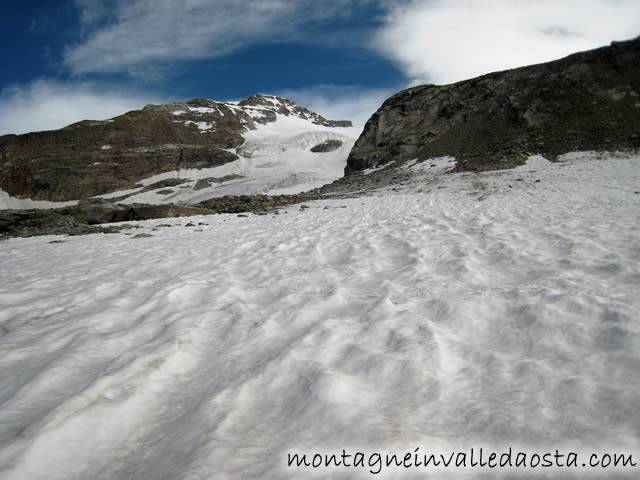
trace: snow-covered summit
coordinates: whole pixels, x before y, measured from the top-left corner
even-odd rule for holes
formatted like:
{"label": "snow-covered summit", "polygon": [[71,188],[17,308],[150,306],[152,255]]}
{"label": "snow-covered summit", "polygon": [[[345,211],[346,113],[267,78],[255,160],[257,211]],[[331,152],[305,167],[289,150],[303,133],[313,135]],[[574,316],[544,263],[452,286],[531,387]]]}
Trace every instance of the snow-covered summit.
{"label": "snow-covered summit", "polygon": [[329,120],[318,114],[304,107],[298,105],[293,101],[282,97],[266,95],[254,95],[240,101],[218,101],[199,98],[183,103],[174,103],[162,105],[146,105],[142,111],[159,112],[157,111],[168,112],[172,115],[174,122],[181,123],[187,126],[195,125],[201,133],[212,133],[222,128],[245,131],[256,129],[260,125],[278,121],[278,115],[286,117],[293,117],[310,122],[311,124],[326,127],[352,127],[352,122],[348,120]]}

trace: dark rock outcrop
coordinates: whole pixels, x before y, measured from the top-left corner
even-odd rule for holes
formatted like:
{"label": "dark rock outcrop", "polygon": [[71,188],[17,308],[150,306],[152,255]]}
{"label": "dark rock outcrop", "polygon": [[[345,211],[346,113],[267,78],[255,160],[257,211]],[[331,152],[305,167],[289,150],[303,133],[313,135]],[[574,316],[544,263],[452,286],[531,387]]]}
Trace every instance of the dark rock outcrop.
{"label": "dark rock outcrop", "polygon": [[142,110],[131,112],[110,121],[93,122],[83,121],[58,130],[0,137],[0,144],[4,154],[0,162],[0,187],[14,197],[58,201],[80,199],[133,187],[140,180],[155,174],[182,168],[201,168],[218,166],[237,159],[236,155],[222,149],[242,143],[242,135],[228,133],[224,135],[202,135],[197,127],[174,121],[170,112],[148,107]]}
{"label": "dark rock outcrop", "polygon": [[201,179],[196,182],[192,188],[195,191],[210,187],[212,184],[221,183],[232,180],[244,178],[242,175],[234,174],[229,174],[231,175],[226,175],[222,177],[210,177]]}
{"label": "dark rock outcrop", "polygon": [[328,140],[311,148],[311,152],[318,153],[323,153],[332,152],[336,150],[342,146],[343,142],[339,140]]}
{"label": "dark rock outcrop", "polygon": [[163,218],[212,214],[216,212],[201,207],[168,205],[144,205],[118,206],[101,202],[90,202],[73,206],[47,210],[0,210],[0,239],[12,237],[26,237],[38,235],[64,234],[71,235],[80,235],[94,233],[114,233],[131,226],[125,225],[113,225],[101,227],[100,224]]}
{"label": "dark rock outcrop", "polygon": [[123,222],[198,215],[251,213],[264,214],[271,212],[277,213],[277,209],[283,207],[328,197],[318,192],[308,192],[299,194],[283,195],[247,195],[216,197],[192,206],[183,206],[170,204],[160,205],[135,204],[131,205],[114,204],[104,200],[95,199],[67,207],[51,209],[11,210],[0,210],[0,240],[15,237],[26,237],[42,235],[81,235],[95,233],[115,233],[133,226]]}
{"label": "dark rock outcrop", "polygon": [[482,170],[508,168],[522,164],[530,154],[542,154],[551,159],[569,151],[640,149],[640,37],[630,41],[614,42],[610,46],[575,54],[556,61],[491,74],[445,86],[427,85],[407,89],[389,98],[369,120],[348,158],[345,174],[383,165],[393,161],[397,163],[416,158],[420,160],[449,155],[457,158],[456,170]]}
{"label": "dark rock outcrop", "polygon": [[275,121],[278,115],[295,115],[325,126],[351,126],[350,122],[327,120],[285,98],[257,95],[237,103],[197,99],[184,103],[153,105],[104,121],[82,121],[58,130],[0,137],[0,188],[14,197],[56,201],[75,200],[132,188],[141,180],[153,175],[183,168],[206,168],[218,166],[238,159],[237,155],[228,151],[244,143],[243,133],[263,124]]}
{"label": "dark rock outcrop", "polygon": [[277,208],[317,199],[323,198],[321,195],[313,193],[300,193],[302,194],[278,195],[231,195],[209,199],[198,204],[199,207],[203,207],[216,213],[241,213],[246,212],[261,213],[268,212]]}

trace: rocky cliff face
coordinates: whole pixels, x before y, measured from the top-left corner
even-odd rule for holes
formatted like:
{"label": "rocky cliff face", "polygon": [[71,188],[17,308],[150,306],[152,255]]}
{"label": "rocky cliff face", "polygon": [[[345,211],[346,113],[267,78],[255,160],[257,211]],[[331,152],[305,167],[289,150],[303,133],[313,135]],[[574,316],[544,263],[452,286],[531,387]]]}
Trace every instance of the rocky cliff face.
{"label": "rocky cliff face", "polygon": [[157,174],[182,168],[205,168],[218,166],[236,160],[238,155],[226,150],[240,146],[244,141],[243,133],[255,129],[257,125],[276,121],[278,115],[297,116],[317,125],[328,126],[351,126],[351,122],[327,120],[285,98],[257,95],[239,102],[219,102],[202,99],[164,105],[149,105],[141,110],[133,111],[106,121],[83,121],[58,130],[0,137],[0,188],[15,197],[57,201],[80,199],[134,187],[139,180]]}
{"label": "rocky cliff face", "polygon": [[370,119],[348,158],[345,174],[383,165],[396,160],[398,164],[410,159],[422,160],[442,156],[454,156],[457,161],[456,170],[481,170],[507,168],[522,164],[530,154],[542,154],[551,159],[569,151],[640,149],[640,37],[628,42],[614,42],[611,46],[572,55],[557,61],[495,73],[445,86],[428,85],[407,89],[389,98]]}

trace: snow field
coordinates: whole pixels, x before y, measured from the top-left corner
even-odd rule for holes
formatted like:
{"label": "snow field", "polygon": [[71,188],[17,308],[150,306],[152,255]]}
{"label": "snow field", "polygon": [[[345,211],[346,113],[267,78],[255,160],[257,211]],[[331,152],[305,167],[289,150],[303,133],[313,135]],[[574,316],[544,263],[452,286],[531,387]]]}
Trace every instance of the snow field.
{"label": "snow field", "polygon": [[[285,468],[287,451],[340,451],[345,448],[411,451],[416,447],[526,444],[552,449],[571,444],[602,449],[621,445],[640,453],[639,372],[640,207],[638,157],[578,160],[553,165],[538,157],[516,170],[475,175],[461,174],[431,178],[424,163],[423,191],[386,192],[355,199],[311,202],[304,211],[295,206],[276,216],[212,216],[139,222],[151,238],[134,239],[124,234],[13,239],[0,243],[0,463],[0,477],[10,479],[138,478],[143,479],[307,478],[311,472]],[[366,471],[320,472],[318,478],[371,478]],[[407,478],[394,471],[381,478]]]}

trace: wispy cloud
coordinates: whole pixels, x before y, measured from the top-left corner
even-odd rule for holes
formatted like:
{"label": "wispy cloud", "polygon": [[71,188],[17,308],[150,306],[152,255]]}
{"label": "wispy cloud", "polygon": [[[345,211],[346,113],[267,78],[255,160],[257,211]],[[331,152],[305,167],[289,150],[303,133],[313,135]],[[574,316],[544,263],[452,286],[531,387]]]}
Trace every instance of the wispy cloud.
{"label": "wispy cloud", "polygon": [[640,33],[640,3],[636,0],[540,0],[533,2],[514,0],[477,1],[473,0],[413,0],[397,4],[387,3],[388,11],[385,23],[372,43],[378,51],[399,64],[414,83],[449,83],[493,71],[552,60],[574,52],[602,46],[614,40],[633,38]]}
{"label": "wispy cloud", "polygon": [[106,0],[75,0],[81,14],[81,20],[90,33],[84,41],[67,48],[64,57],[66,65],[76,74],[96,72],[119,72],[139,69],[142,64],[172,60],[189,60],[220,57],[254,43],[281,40],[290,37],[303,27],[330,19],[349,17],[357,7],[376,2],[372,0],[336,0],[326,3],[313,0],[215,0],[163,0],[109,0],[110,8],[105,8]]}
{"label": "wispy cloud", "polygon": [[356,127],[362,127],[373,113],[379,108],[386,98],[396,92],[400,88],[383,88],[373,89],[360,86],[317,85],[312,87],[292,90],[285,90],[275,93],[292,100],[327,118],[336,120],[345,119],[351,120]]}
{"label": "wispy cloud", "polygon": [[[427,82],[448,83],[492,71],[555,59],[576,51],[597,47],[616,39],[630,38],[640,33],[640,3],[636,0],[541,0],[534,2],[518,0],[497,0],[489,2],[470,0],[334,0],[328,3],[309,0],[157,0],[74,0],[85,32],[83,40],[66,48],[63,61],[73,74],[126,72],[134,76],[153,80],[177,69],[175,61],[222,57],[254,44],[282,41],[306,41],[313,38],[331,48],[370,48],[395,62],[407,74],[407,85]],[[377,21],[370,19],[367,27],[348,37],[346,29],[334,31],[334,21],[356,17],[369,7],[384,13],[378,30],[369,30]],[[372,33],[368,40],[362,32]]]}
{"label": "wispy cloud", "polygon": [[90,83],[59,83],[54,81],[38,80],[26,86],[15,86],[4,89],[0,94],[0,135],[12,133],[17,134],[35,131],[56,129],[84,119],[106,119],[143,106],[148,103],[161,103],[167,99],[154,97],[143,94],[112,89],[107,90]]}

